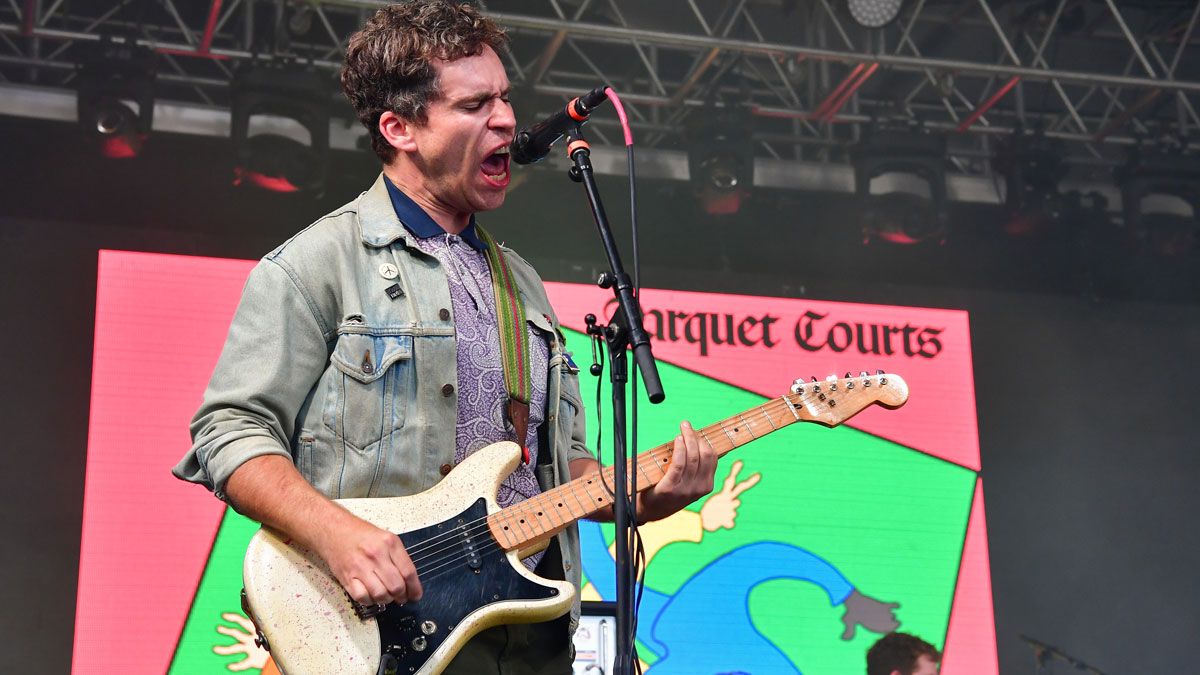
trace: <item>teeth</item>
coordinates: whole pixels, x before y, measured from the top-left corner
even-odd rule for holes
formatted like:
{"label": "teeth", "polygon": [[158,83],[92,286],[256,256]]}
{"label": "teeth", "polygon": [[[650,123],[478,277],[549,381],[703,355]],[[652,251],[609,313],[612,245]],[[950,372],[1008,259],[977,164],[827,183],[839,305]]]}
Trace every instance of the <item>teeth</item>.
{"label": "teeth", "polygon": [[506,155],[510,153],[510,149],[507,145],[502,147],[492,154]]}
{"label": "teeth", "polygon": [[492,180],[497,182],[501,181],[507,177],[507,172],[503,172],[495,175],[488,175],[487,177]]}

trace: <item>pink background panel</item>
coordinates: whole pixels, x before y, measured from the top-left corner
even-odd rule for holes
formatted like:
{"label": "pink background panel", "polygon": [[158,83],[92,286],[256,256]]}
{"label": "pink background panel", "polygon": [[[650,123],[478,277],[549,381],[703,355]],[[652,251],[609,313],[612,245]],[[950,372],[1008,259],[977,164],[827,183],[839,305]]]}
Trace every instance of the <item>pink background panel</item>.
{"label": "pink background panel", "polygon": [[994,675],[998,673],[998,665],[993,608],[982,481],[977,481],[947,636],[941,673],[945,675]]}
{"label": "pink background panel", "polygon": [[73,674],[141,673],[166,672],[223,512],[223,505],[203,489],[182,483],[169,473],[190,445],[188,425],[215,364],[244,281],[253,262],[116,251],[100,251],[89,437],[86,470]]}
{"label": "pink background panel", "polygon": [[[167,668],[225,507],[202,489],[179,482],[168,472],[190,445],[187,428],[217,358],[243,284],[254,262],[103,250],[100,255],[90,432],[85,491],[75,649],[75,673],[162,672]],[[965,312],[725,295],[645,290],[642,303],[648,309],[778,316],[775,348],[711,345],[708,357],[699,356],[696,344],[658,342],[658,357],[769,397],[781,394],[795,377],[881,368],[904,375],[914,395],[900,411],[868,411],[851,420],[854,426],[973,468],[979,466],[967,323]],[[839,354],[801,351],[790,332],[797,318],[806,310],[830,314],[828,321],[924,325],[942,328],[943,351],[934,359],[864,355],[852,350]],[[958,592],[947,653],[995,653],[981,491],[977,491]],[[587,285],[547,284],[553,304],[566,325],[581,331],[585,312],[602,313],[608,293]],[[588,353],[587,345],[570,345],[579,356]]]}
{"label": "pink background panel", "polygon": [[[656,357],[770,398],[784,394],[795,378],[883,370],[901,375],[910,387],[910,399],[904,407],[893,412],[873,406],[849,421],[849,425],[975,470],[980,468],[968,316],[966,311],[816,301],[812,300],[642,289],[641,300],[645,311],[727,314],[735,315],[735,323],[745,316],[760,317],[767,313],[780,319],[772,325],[773,347],[709,344],[707,357],[700,355],[699,345],[684,341],[681,325],[677,342],[651,338]],[[861,353],[854,345],[839,354],[827,348],[812,353],[799,346],[792,331],[803,314],[811,311],[828,316],[816,325],[822,334],[836,322],[938,328],[942,349],[933,359],[906,355],[900,348],[891,356]],[[587,312],[603,318],[612,292],[589,285],[547,283],[550,299],[562,324],[582,332]],[[590,358],[590,350],[586,344],[571,344],[577,358]],[[648,320],[647,330],[654,333],[654,320]]]}

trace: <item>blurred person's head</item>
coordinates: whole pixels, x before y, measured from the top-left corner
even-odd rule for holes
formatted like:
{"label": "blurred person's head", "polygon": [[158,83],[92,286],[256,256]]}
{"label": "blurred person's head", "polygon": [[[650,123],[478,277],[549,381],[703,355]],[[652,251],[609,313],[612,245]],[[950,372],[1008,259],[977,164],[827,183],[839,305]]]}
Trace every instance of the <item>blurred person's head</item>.
{"label": "blurred person's head", "polygon": [[929,643],[915,636],[904,633],[892,632],[879,639],[867,652],[867,675],[937,675],[941,656],[940,652]]}

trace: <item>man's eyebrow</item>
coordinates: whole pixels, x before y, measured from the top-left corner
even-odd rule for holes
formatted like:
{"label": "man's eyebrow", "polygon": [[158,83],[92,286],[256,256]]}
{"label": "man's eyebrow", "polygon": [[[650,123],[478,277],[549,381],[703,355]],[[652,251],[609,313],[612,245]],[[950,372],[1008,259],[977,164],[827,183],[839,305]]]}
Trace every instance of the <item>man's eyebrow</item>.
{"label": "man's eyebrow", "polygon": [[511,86],[502,90],[498,95],[491,92],[482,92],[471,95],[466,95],[453,101],[455,104],[476,103],[481,103],[494,98],[507,98],[511,92]]}

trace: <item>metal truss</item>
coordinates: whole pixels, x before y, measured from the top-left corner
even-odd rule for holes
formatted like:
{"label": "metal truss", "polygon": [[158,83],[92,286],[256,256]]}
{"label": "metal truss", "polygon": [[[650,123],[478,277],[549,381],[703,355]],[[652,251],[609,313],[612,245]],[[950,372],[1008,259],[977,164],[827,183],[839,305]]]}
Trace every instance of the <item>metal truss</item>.
{"label": "metal truss", "polygon": [[[869,125],[900,120],[923,124],[948,135],[951,160],[961,175],[989,176],[992,140],[1017,128],[1038,129],[1065,141],[1069,159],[1084,176],[1123,161],[1125,147],[1168,138],[1185,143],[1200,135],[1200,59],[1195,56],[1200,0],[935,0],[905,0],[898,18],[880,29],[867,29],[853,22],[845,0],[490,0],[478,4],[508,28],[512,42],[507,61],[519,118],[527,119],[603,82],[615,87],[626,104],[639,145],[670,151],[686,150],[689,125],[724,107],[747,107],[752,113],[754,150],[763,160],[846,163],[847,149]],[[145,44],[159,53],[158,100],[217,107],[228,106],[230,81],[237,66],[252,59],[295,60],[329,72],[331,101],[337,99],[336,74],[347,38],[381,2],[363,0],[0,0],[0,87],[7,97],[32,86],[70,91],[80,45],[108,35]],[[591,126],[597,145],[620,141],[614,122],[599,116]],[[350,124],[354,117],[342,103],[338,115]]]}

